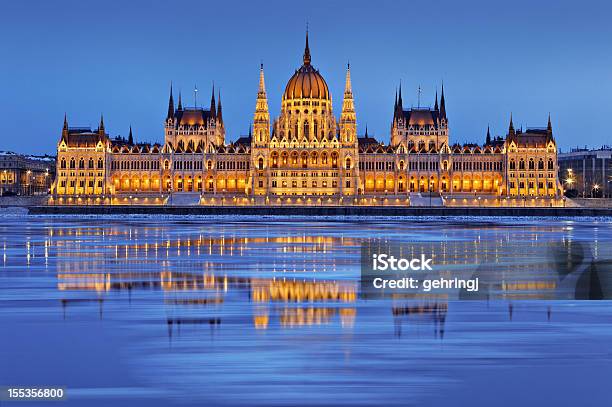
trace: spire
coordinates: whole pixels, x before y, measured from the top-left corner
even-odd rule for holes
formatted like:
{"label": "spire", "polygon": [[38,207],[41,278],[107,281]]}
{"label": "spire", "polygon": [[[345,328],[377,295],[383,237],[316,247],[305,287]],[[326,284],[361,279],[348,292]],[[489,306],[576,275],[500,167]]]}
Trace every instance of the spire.
{"label": "spire", "polygon": [[347,69],[345,83],[345,95],[348,93],[352,94],[352,88],[350,72],[350,63],[347,63]]}
{"label": "spire", "polygon": [[168,109],[168,113],[167,118],[171,118],[174,117],[174,106],[173,93],[172,84],[171,82],[170,91],[169,102]]}
{"label": "spire", "polygon": [[128,144],[133,145],[134,143],[132,132],[132,127],[130,124],[129,133],[128,140]]}
{"label": "spire", "polygon": [[220,89],[219,88],[218,95],[218,100],[217,113],[217,117],[220,123],[223,124],[222,109],[221,97],[220,93]]}
{"label": "spire", "polygon": [[394,107],[394,115],[397,111],[398,101],[398,95],[397,88],[395,92]]}
{"label": "spire", "polygon": [[262,97],[260,96],[266,97],[266,93],[264,75],[264,67],[262,62],[260,65],[260,75],[259,82],[258,97]]}
{"label": "spire", "polygon": [[514,135],[515,133],[515,131],[513,123],[513,116],[511,112],[509,128],[509,133],[510,135]]}
{"label": "spire", "polygon": [[68,136],[68,128],[67,115],[65,112],[64,119],[64,120],[62,132],[62,139],[65,139],[66,136]]}
{"label": "spire", "polygon": [[213,82],[212,89],[211,102],[210,107],[210,111],[213,118],[216,118],[216,107],[214,91],[214,84]]}
{"label": "spire", "polygon": [[487,127],[487,131],[485,145],[490,145],[491,143],[490,129],[488,125]]}
{"label": "spire", "polygon": [[347,68],[342,110],[340,121],[341,132],[344,134],[343,142],[354,143],[356,132],[356,118],[350,73],[350,64],[347,64]]}
{"label": "spire", "polygon": [[99,126],[98,131],[100,134],[104,134],[105,132],[103,117],[103,115],[101,115],[101,118]]}
{"label": "spire", "polygon": [[366,139],[368,136],[368,128],[366,123],[365,134]]}
{"label": "spire", "polygon": [[441,94],[440,101],[440,113],[441,117],[446,119],[445,99],[444,92],[444,86],[442,82]]}
{"label": "spire", "polygon": [[310,51],[309,46],[308,32],[308,28],[307,27],[306,34],[306,40],[305,49],[304,53],[303,60],[304,65],[310,65],[311,59]]}
{"label": "spire", "polygon": [[402,92],[401,81],[400,82],[399,90],[398,103],[398,109],[403,110]]}
{"label": "spire", "polygon": [[550,112],[548,116],[547,131],[550,133],[552,133],[552,129],[551,118]]}
{"label": "spire", "polygon": [[438,95],[437,90],[436,88],[435,97],[435,102],[434,109],[435,111],[439,110],[438,101]]}
{"label": "spire", "polygon": [[178,111],[183,110],[181,96],[181,92],[179,91],[178,103],[177,110]]}

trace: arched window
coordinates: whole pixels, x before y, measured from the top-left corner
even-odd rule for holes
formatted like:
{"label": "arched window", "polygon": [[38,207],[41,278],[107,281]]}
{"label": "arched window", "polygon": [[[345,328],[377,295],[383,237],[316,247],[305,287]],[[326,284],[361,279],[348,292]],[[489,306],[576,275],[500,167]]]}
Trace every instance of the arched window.
{"label": "arched window", "polygon": [[554,163],[552,159],[549,159],[548,162],[548,170],[553,170],[554,168]]}
{"label": "arched window", "polygon": [[522,158],[519,162],[519,170],[525,170],[525,163],[523,159]]}
{"label": "arched window", "polygon": [[429,151],[433,151],[435,148],[435,143],[434,141],[430,141],[429,144]]}
{"label": "arched window", "polygon": [[533,159],[530,159],[529,162],[529,170],[534,170],[535,168],[535,164]]}
{"label": "arched window", "polygon": [[102,169],[103,167],[103,162],[102,158],[99,158],[98,161],[97,167],[98,169]]}
{"label": "arched window", "polygon": [[516,168],[516,163],[514,159],[512,159],[509,164],[510,170],[515,170]]}
{"label": "arched window", "polygon": [[541,158],[538,163],[538,170],[544,170],[544,162]]}
{"label": "arched window", "polygon": [[258,167],[261,171],[263,169],[264,165],[264,161],[262,157],[261,156],[258,160]]}
{"label": "arched window", "polygon": [[165,160],[164,163],[164,169],[167,170],[170,168],[170,164],[168,160]]}
{"label": "arched window", "polygon": [[83,169],[85,167],[85,163],[83,158],[82,157],[79,161],[79,169]]}
{"label": "arched window", "polygon": [[350,169],[351,167],[351,160],[350,158],[346,158],[346,169]]}
{"label": "arched window", "polygon": [[303,125],[304,133],[304,137],[308,137],[309,135],[309,124],[307,120],[305,120]]}
{"label": "arched window", "polygon": [[332,168],[338,168],[337,153],[333,152],[332,155]]}
{"label": "arched window", "polygon": [[62,158],[60,167],[63,169],[67,168],[66,167],[66,162],[65,158]]}
{"label": "arched window", "polygon": [[213,164],[211,160],[208,160],[207,163],[207,168],[209,171],[212,170],[213,166]]}
{"label": "arched window", "polygon": [[93,158],[90,158],[88,164],[88,168],[93,169],[94,167],[94,162]]}

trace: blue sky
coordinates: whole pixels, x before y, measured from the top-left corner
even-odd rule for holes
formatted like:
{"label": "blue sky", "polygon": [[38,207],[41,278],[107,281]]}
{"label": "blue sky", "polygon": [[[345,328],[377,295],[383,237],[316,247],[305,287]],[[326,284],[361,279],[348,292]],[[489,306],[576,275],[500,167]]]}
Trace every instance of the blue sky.
{"label": "blue sky", "polygon": [[277,116],[285,84],[302,60],[305,25],[309,22],[312,63],[325,77],[332,93],[336,116],[340,113],[346,63],[350,61],[360,135],[368,125],[369,133],[388,143],[395,89],[402,80],[404,106],[416,105],[418,85],[423,89],[422,104],[433,104],[435,89],[444,81],[452,142],[483,142],[488,123],[495,135],[505,134],[511,111],[517,126],[545,126],[548,113],[552,115],[554,130],[560,147],[612,144],[608,121],[612,114],[612,6],[604,1],[520,1],[504,2],[480,1],[377,1],[241,2],[37,1],[4,3],[0,15],[0,98],[2,109],[0,124],[0,150],[34,153],[54,153],[65,111],[71,125],[97,125],[102,112],[110,135],[126,135],[131,124],[137,141],[162,141],[170,80],[183,94],[185,104],[193,105],[193,86],[199,86],[199,101],[208,103],[212,81],[221,89],[228,141],[247,133],[255,105],[259,63],[264,62],[271,113]]}

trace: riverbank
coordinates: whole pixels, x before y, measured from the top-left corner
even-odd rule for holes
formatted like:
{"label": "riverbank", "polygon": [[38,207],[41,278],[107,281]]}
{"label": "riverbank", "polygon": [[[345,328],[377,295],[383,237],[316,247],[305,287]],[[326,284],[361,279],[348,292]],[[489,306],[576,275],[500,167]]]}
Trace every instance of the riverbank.
{"label": "riverbank", "polygon": [[612,216],[612,208],[556,207],[551,208],[515,207],[502,208],[492,207],[404,207],[358,206],[343,207],[335,206],[307,206],[303,207],[291,206],[186,206],[125,206],[121,205],[107,206],[35,206],[29,207],[29,214],[72,215],[127,215],[131,214],[150,215],[156,214],[167,215],[206,215],[287,216],[437,216],[463,216],[538,217],[591,217]]}

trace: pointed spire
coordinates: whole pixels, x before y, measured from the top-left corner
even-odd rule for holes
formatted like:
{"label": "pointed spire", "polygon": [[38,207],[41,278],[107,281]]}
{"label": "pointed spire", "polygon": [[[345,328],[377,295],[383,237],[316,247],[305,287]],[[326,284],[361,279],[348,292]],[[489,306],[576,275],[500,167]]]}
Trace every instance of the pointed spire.
{"label": "pointed spire", "polygon": [[103,115],[101,115],[101,118],[99,126],[98,131],[100,134],[104,134],[105,132],[104,124]]}
{"label": "pointed spire", "polygon": [[259,82],[258,97],[262,97],[260,96],[266,97],[265,81],[264,76],[264,66],[262,62],[260,65],[260,75]]}
{"label": "pointed spire", "polygon": [[547,131],[550,133],[552,133],[552,129],[551,118],[550,112],[548,116]]}
{"label": "pointed spire", "polygon": [[219,88],[218,95],[218,99],[217,114],[217,118],[220,123],[223,124],[222,109],[221,97],[220,93],[220,89]]}
{"label": "pointed spire", "polygon": [[398,100],[398,109],[403,110],[402,92],[401,81],[400,79],[399,93]]}
{"label": "pointed spire", "polygon": [[489,145],[491,144],[491,140],[489,124],[487,127],[487,131],[485,145]]}
{"label": "pointed spire", "polygon": [[350,63],[347,63],[347,69],[345,83],[345,96],[348,92],[348,94],[352,94],[352,88],[350,72]]}
{"label": "pointed spire", "polygon": [[210,111],[213,118],[216,118],[216,107],[214,89],[214,83],[213,81],[212,89],[211,102],[210,107]]}
{"label": "pointed spire", "polygon": [[444,94],[444,86],[442,82],[441,94],[440,101],[440,113],[441,117],[446,119],[445,97]]}
{"label": "pointed spire", "polygon": [[368,128],[366,123],[365,134],[366,139],[368,136]]}
{"label": "pointed spire", "polygon": [[62,138],[64,141],[66,136],[67,137],[69,132],[68,128],[67,115],[65,112],[64,119],[64,120],[62,132]]}
{"label": "pointed spire", "polygon": [[509,133],[510,135],[514,135],[515,133],[515,131],[513,123],[513,115],[511,111],[511,113],[509,127]]}
{"label": "pointed spire", "polygon": [[439,110],[438,101],[438,93],[436,88],[435,97],[435,101],[434,110],[437,111]]}
{"label": "pointed spire", "polygon": [[395,92],[394,107],[394,114],[398,113],[397,112],[398,100],[398,95],[397,88]]}
{"label": "pointed spire", "polygon": [[174,108],[173,91],[172,84],[171,82],[170,90],[169,103],[168,107],[168,111],[167,118],[170,118],[174,117]]}
{"label": "pointed spire", "polygon": [[303,60],[304,65],[310,65],[311,59],[310,51],[309,46],[308,32],[308,28],[307,26],[306,35],[306,40],[305,49],[304,53]]}
{"label": "pointed spire", "polygon": [[179,111],[183,110],[181,95],[181,92],[179,91],[178,103],[177,110]]}
{"label": "pointed spire", "polygon": [[132,126],[130,125],[129,129],[128,144],[133,145],[134,143],[132,132]]}

